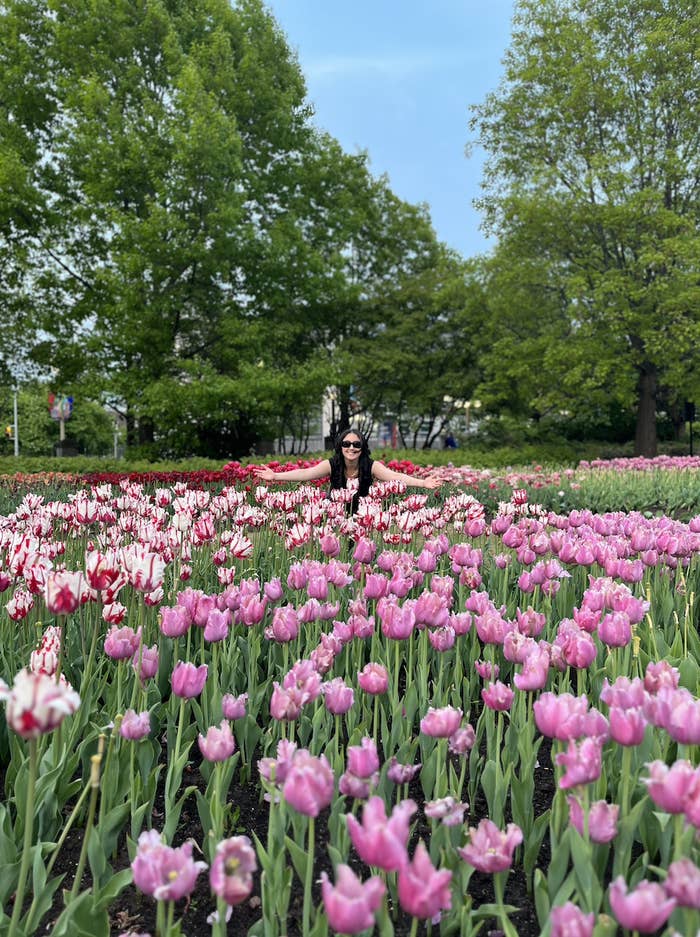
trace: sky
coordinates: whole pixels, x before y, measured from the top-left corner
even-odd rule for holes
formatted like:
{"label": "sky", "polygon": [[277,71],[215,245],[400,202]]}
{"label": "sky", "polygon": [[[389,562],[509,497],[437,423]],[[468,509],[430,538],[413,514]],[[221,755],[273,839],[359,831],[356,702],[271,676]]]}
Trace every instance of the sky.
{"label": "sky", "polygon": [[480,103],[487,92],[498,87],[502,72],[501,60],[509,42],[514,0],[292,0],[267,0],[267,4],[297,55],[304,74],[317,125],[332,134],[348,152],[368,151],[372,173],[388,175],[393,192],[409,203],[426,203],[439,238],[468,258],[492,246],[480,229],[480,215],[471,202],[479,196],[484,153],[476,146],[468,159],[464,148],[470,140],[469,105]]}

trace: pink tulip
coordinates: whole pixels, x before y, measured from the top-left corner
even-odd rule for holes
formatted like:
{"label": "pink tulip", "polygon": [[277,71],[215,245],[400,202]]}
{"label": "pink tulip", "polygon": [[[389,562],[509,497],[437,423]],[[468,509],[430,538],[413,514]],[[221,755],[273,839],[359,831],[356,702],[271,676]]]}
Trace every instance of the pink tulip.
{"label": "pink tulip", "polygon": [[192,860],[192,843],[188,842],[177,848],[171,848],[162,843],[160,835],[154,829],[140,834],[138,842],[137,853],[131,865],[134,883],[139,890],[154,897],[157,901],[175,901],[191,894],[194,889],[199,872],[207,867],[205,862]]}
{"label": "pink tulip", "polygon": [[120,628],[114,625],[109,631],[105,639],[104,646],[105,653],[114,660],[123,660],[131,658],[138,652],[141,639],[141,628],[135,633],[131,627],[126,626]]}
{"label": "pink tulip", "polygon": [[363,594],[365,598],[371,600],[375,600],[379,599],[387,594],[389,581],[383,574],[369,573],[366,578]]}
{"label": "pink tulip", "polygon": [[471,612],[452,613],[449,618],[449,623],[454,631],[456,636],[462,636],[468,634],[472,625],[472,617]]}
{"label": "pink tulip", "polygon": [[588,702],[585,696],[577,697],[567,693],[559,694],[549,692],[542,694],[534,704],[533,709],[536,724],[539,731],[547,737],[565,741],[578,738],[583,732],[583,721],[588,709]]}
{"label": "pink tulip", "polygon": [[645,671],[644,686],[648,693],[656,694],[661,688],[666,687],[673,690],[677,688],[679,683],[680,674],[677,668],[673,667],[666,661],[657,662],[649,662]]}
{"label": "pink tulip", "polygon": [[307,590],[308,596],[322,602],[326,600],[328,596],[328,582],[324,574],[310,574],[307,584]]}
{"label": "pink tulip", "polygon": [[235,836],[218,843],[210,870],[210,885],[213,893],[224,900],[229,907],[239,904],[249,896],[253,887],[253,874],[257,868],[256,854],[248,836]]}
{"label": "pink tulip", "polygon": [[481,695],[485,705],[494,710],[499,711],[504,711],[510,709],[514,696],[514,692],[506,685],[500,681],[496,681],[490,683],[481,690]]}
{"label": "pink tulip", "polygon": [[427,714],[420,720],[420,730],[424,735],[441,738],[447,738],[453,735],[459,727],[463,715],[462,710],[449,706],[436,709],[430,706]]}
{"label": "pink tulip", "polygon": [[477,673],[481,678],[481,679],[489,681],[497,679],[500,671],[499,666],[489,661],[483,661],[477,660],[474,665]]}
{"label": "pink tulip", "polygon": [[388,687],[388,673],[385,667],[377,663],[368,663],[358,675],[358,683],[361,689],[372,695],[381,695],[387,691]]}
{"label": "pink tulip", "polygon": [[379,769],[379,759],[376,746],[374,740],[368,737],[364,737],[361,741],[361,746],[349,746],[347,750],[347,770],[357,778],[366,779],[373,775]]}
{"label": "pink tulip", "polygon": [[[609,804],[602,800],[590,804],[588,816],[588,831],[591,841],[595,843],[608,843],[617,835],[617,824],[619,812],[619,806],[615,804]],[[566,800],[569,806],[569,818],[571,823],[580,835],[584,836],[584,815],[582,806],[577,797],[569,795]]]}
{"label": "pink tulip", "polygon": [[544,688],[548,678],[550,659],[549,654],[545,648],[539,647],[525,658],[521,672],[514,675],[513,681],[517,689],[524,691],[531,691]]}
{"label": "pink tulip", "polygon": [[235,750],[235,741],[229,723],[223,719],[219,727],[212,726],[208,728],[206,736],[198,734],[198,746],[203,757],[209,762],[222,762],[232,756]]}
{"label": "pink tulip", "polygon": [[367,800],[379,782],[379,775],[378,771],[370,775],[366,778],[362,778],[354,775],[349,771],[344,772],[339,781],[339,789],[340,793],[358,800]]}
{"label": "pink tulip", "polygon": [[415,613],[413,604],[406,603],[401,607],[395,599],[381,599],[377,606],[377,611],[381,624],[382,633],[388,638],[394,640],[404,640],[410,636],[415,626]]}
{"label": "pink tulip", "polygon": [[285,739],[281,739],[277,744],[276,758],[263,758],[258,761],[258,770],[261,776],[266,780],[279,786],[283,785],[291,767],[293,759],[297,749],[296,744]]}
{"label": "pink tulip", "polygon": [[231,694],[225,694],[222,699],[222,713],[225,719],[232,721],[244,718],[246,714],[246,706],[248,698],[248,694],[244,693],[236,697]]}
{"label": "pink tulip", "polygon": [[283,797],[297,812],[316,818],[321,811],[331,803],[334,790],[334,775],[325,756],[315,757],[303,748],[295,753],[283,786]]}
{"label": "pink tulip", "polygon": [[363,806],[362,824],[351,814],[346,815],[347,827],[353,844],[360,857],[366,864],[376,866],[387,871],[399,870],[408,860],[406,849],[409,835],[410,818],[417,810],[416,804],[411,800],[403,800],[394,807],[391,817],[387,819],[384,802],[380,797],[374,796]]}
{"label": "pink tulip", "polygon": [[145,647],[141,644],[132,658],[132,666],[137,676],[143,685],[147,680],[156,676],[159,668],[159,659],[158,646]]}
{"label": "pink tulip", "polygon": [[326,683],[322,684],[322,691],[326,708],[330,712],[335,715],[342,715],[349,711],[354,702],[354,692],[352,688],[347,686],[342,677],[337,677]]}
{"label": "pink tulip", "polygon": [[518,630],[523,634],[533,638],[538,636],[544,628],[546,621],[545,614],[536,612],[530,605],[523,613],[519,608],[516,611],[516,617],[518,624]]}
{"label": "pink tulip", "polygon": [[417,846],[412,861],[403,865],[398,871],[398,896],[400,905],[405,912],[416,918],[423,919],[430,919],[444,910],[451,909],[451,896],[450,887],[452,872],[448,870],[439,871],[434,868],[424,844],[421,840]]}
{"label": "pink tulip", "polygon": [[281,581],[277,576],[264,584],[264,595],[268,598],[269,602],[275,602],[280,600],[283,596],[283,589]]}
{"label": "pink tulip", "polygon": [[567,751],[559,753],[556,757],[556,763],[565,767],[565,772],[559,781],[559,787],[565,790],[589,783],[599,778],[602,768],[602,742],[597,738],[584,738],[578,747],[573,740],[569,742]]}
{"label": "pink tulip", "polygon": [[494,609],[486,611],[475,618],[475,625],[477,633],[481,641],[485,644],[491,644],[502,645],[506,635],[509,631],[513,629],[513,624],[509,621],[505,620],[499,612]]}
{"label": "pink tulip", "polygon": [[329,533],[322,536],[319,541],[323,553],[329,557],[336,557],[340,552],[340,542],[334,534]]}
{"label": "pink tulip", "polygon": [[624,612],[611,612],[604,616],[601,620],[598,626],[598,636],[602,642],[611,647],[623,647],[629,644],[632,636],[631,627],[631,623],[628,615]]}
{"label": "pink tulip", "polygon": [[183,605],[177,605],[174,607],[161,607],[159,611],[160,619],[160,630],[166,636],[173,638],[179,637],[187,633],[192,623],[192,620],[188,610]]}
{"label": "pink tulip", "polygon": [[682,858],[672,863],[668,868],[667,875],[664,886],[667,895],[675,900],[679,906],[689,908],[700,909],[700,870],[693,861],[687,858]]}
{"label": "pink tulip", "polygon": [[600,699],[609,706],[625,710],[639,708],[646,703],[648,696],[643,681],[639,678],[630,679],[624,676],[619,676],[613,684],[609,684],[606,677],[603,682],[603,687],[600,693]]}
{"label": "pink tulip", "polygon": [[433,592],[423,592],[414,605],[416,626],[424,625],[430,628],[436,628],[443,627],[449,622],[449,610],[447,601],[444,597]]}
{"label": "pink tulip", "polygon": [[679,814],[684,813],[689,800],[700,788],[700,769],[695,769],[688,760],[679,760],[669,767],[662,762],[657,760],[647,765],[650,777],[641,781],[647,785],[649,796],[663,811],[673,814]]}
{"label": "pink tulip", "polygon": [[123,715],[119,729],[120,734],[123,738],[136,741],[144,738],[150,734],[150,715],[148,711],[137,714],[134,709],[128,709]]}
{"label": "pink tulip", "polygon": [[[191,616],[193,624],[197,627],[205,628],[210,615],[214,611],[218,611],[216,596],[206,594],[202,590],[188,589],[182,595],[188,596],[185,606],[188,610]],[[180,600],[180,596],[178,596],[178,603]]]}
{"label": "pink tulip", "polygon": [[551,927],[550,937],[592,937],[595,924],[595,913],[584,914],[574,903],[568,902],[564,905],[552,908],[550,913]]}
{"label": "pink tulip", "polygon": [[439,819],[444,826],[454,826],[463,824],[463,816],[469,805],[466,803],[457,802],[454,797],[448,796],[431,802],[426,802],[424,806],[424,812],[426,816],[432,819]]}
{"label": "pink tulip", "polygon": [[394,756],[390,759],[387,775],[388,779],[397,785],[408,784],[419,772],[422,766],[420,763],[413,765],[400,764]]}
{"label": "pink tulip", "polygon": [[212,643],[222,641],[228,637],[229,631],[231,624],[231,612],[227,609],[221,611],[215,608],[209,612],[204,629],[204,636],[205,640]]}
{"label": "pink tulip", "polygon": [[642,881],[635,889],[629,892],[623,877],[619,875],[610,886],[609,899],[614,916],[623,927],[645,934],[653,933],[664,925],[675,908],[676,902],[674,898],[668,898],[661,884]]}
{"label": "pink tulip", "polygon": [[189,662],[179,662],[173,671],[171,678],[171,683],[173,692],[176,696],[184,698],[193,698],[201,694],[207,678],[208,672],[208,666],[204,664],[197,667],[193,664]]}
{"label": "pink tulip", "polygon": [[283,679],[283,689],[297,691],[301,696],[302,703],[311,702],[320,696],[322,680],[311,660],[305,659],[296,662]]}
{"label": "pink tulip", "polygon": [[11,690],[0,679],[0,700],[6,701],[6,720],[9,727],[16,733],[26,739],[35,739],[42,735],[52,731],[60,725],[66,716],[74,714],[80,704],[80,697],[63,678],[57,682],[54,676],[34,672],[28,669],[17,672]]}
{"label": "pink tulip", "polygon": [[475,743],[476,738],[474,728],[469,724],[465,726],[458,728],[449,740],[449,751],[453,754],[464,756],[470,751]]}
{"label": "pink tulip", "polygon": [[582,628],[572,619],[562,619],[558,627],[555,645],[561,649],[562,656],[568,665],[580,669],[586,669],[596,658],[598,651],[596,644],[589,633]]}
{"label": "pink tulip", "polygon": [[675,690],[673,696],[665,727],[672,739],[684,745],[700,745],[700,699],[694,699],[688,691]]}
{"label": "pink tulip", "polygon": [[641,708],[622,709],[612,705],[609,714],[609,726],[611,738],[619,744],[625,746],[633,746],[640,745],[644,738],[647,721]]}
{"label": "pink tulip", "polygon": [[273,719],[284,721],[293,721],[297,719],[305,701],[303,693],[296,688],[288,689],[282,687],[276,680],[273,684],[273,690],[270,702],[270,713]]}
{"label": "pink tulip", "polygon": [[521,830],[517,825],[510,823],[505,831],[501,831],[492,821],[483,818],[477,828],[469,827],[469,845],[458,850],[463,859],[479,871],[489,873],[504,871],[511,867],[515,848],[523,841],[523,835]]}
{"label": "pink tulip", "polygon": [[282,643],[287,643],[293,640],[298,636],[299,630],[299,620],[295,609],[290,605],[275,608],[273,612],[272,623],[272,634],[275,641]]}
{"label": "pink tulip", "polygon": [[357,542],[353,554],[353,558],[357,563],[367,564],[371,563],[375,556],[377,547],[375,543],[362,537]]}
{"label": "pink tulip", "polygon": [[353,935],[374,927],[375,920],[374,915],[380,906],[387,887],[378,876],[373,876],[363,884],[348,865],[339,864],[336,869],[336,887],[331,885],[326,872],[321,872],[321,889],[325,913],[331,927],[339,933]]}
{"label": "pink tulip", "polygon": [[261,599],[258,595],[251,595],[242,600],[237,614],[241,622],[248,627],[258,624],[263,620],[268,602],[267,596]]}

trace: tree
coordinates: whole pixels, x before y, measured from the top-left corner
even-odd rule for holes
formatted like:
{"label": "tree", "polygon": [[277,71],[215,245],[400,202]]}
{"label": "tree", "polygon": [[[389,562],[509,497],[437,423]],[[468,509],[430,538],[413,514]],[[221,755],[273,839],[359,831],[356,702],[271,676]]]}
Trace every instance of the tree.
{"label": "tree", "polygon": [[[340,350],[347,337],[363,333],[366,306],[394,277],[425,264],[437,244],[425,211],[397,200],[385,180],[371,177],[366,154],[349,155],[311,123],[303,77],[281,31],[260,0],[207,0],[134,3],[129,0],[9,0],[0,9],[0,56],[10,79],[0,109],[9,144],[0,154],[0,170],[11,183],[0,197],[0,229],[11,260],[0,277],[6,308],[32,314],[21,331],[39,365],[52,370],[62,387],[79,385],[123,414],[129,443],[151,453],[227,455],[246,452],[261,436],[300,434],[329,383],[339,387],[341,421],[348,419],[352,374],[342,372]],[[29,73],[38,77],[31,97],[20,79]]]}
{"label": "tree", "polygon": [[[589,392],[610,396],[636,410],[636,452],[651,455],[656,451],[656,418],[659,400],[679,401],[690,392],[700,347],[700,241],[696,229],[700,218],[700,125],[697,89],[700,85],[700,11],[695,0],[521,0],[516,10],[512,42],[505,59],[505,77],[500,87],[475,109],[472,126],[489,155],[482,203],[487,228],[501,238],[497,253],[514,274],[539,270],[549,295],[544,306],[528,300],[508,318],[523,314],[520,329],[527,321],[529,347],[540,355],[540,373],[549,376],[549,388],[534,389],[552,405],[564,406],[581,396],[581,380]],[[497,322],[501,350],[507,351],[506,334]]]}
{"label": "tree", "polygon": [[462,404],[471,398],[479,373],[472,326],[483,300],[473,264],[461,260],[455,253],[440,246],[431,262],[425,264],[422,270],[406,271],[374,297],[374,325],[371,333],[347,342],[344,349],[355,374],[355,392],[360,407],[371,416],[371,422],[381,422],[389,416],[397,421],[403,444],[416,447],[421,438],[425,447],[430,447],[462,409]]}

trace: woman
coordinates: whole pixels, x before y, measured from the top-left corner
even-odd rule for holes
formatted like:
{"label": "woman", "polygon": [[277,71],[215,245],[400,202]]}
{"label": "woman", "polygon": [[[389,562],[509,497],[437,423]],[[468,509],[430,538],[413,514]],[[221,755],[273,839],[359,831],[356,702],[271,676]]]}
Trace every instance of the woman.
{"label": "woman", "polygon": [[308,481],[330,476],[331,489],[345,489],[351,480],[358,479],[358,490],[352,501],[352,513],[356,512],[359,498],[366,496],[373,481],[400,481],[410,486],[431,489],[439,488],[443,481],[431,474],[424,478],[418,478],[389,469],[382,462],[371,460],[367,441],[361,433],[353,429],[346,429],[336,438],[335,453],[330,459],[325,459],[310,468],[296,469],[286,472],[276,472],[266,467],[255,467],[255,473],[259,479],[266,482]]}

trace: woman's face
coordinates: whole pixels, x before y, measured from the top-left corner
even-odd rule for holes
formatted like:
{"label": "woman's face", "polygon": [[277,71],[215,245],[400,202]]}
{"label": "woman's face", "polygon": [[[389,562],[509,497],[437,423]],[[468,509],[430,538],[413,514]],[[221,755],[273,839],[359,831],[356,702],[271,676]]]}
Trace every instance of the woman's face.
{"label": "woman's face", "polygon": [[359,436],[353,432],[349,432],[343,439],[341,443],[341,448],[346,465],[354,465],[358,462],[361,452],[363,443]]}

